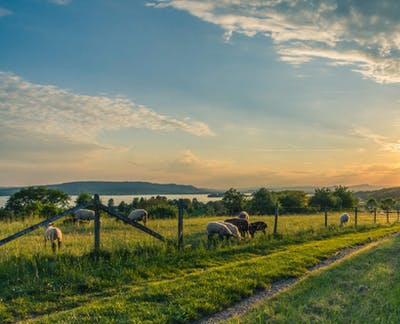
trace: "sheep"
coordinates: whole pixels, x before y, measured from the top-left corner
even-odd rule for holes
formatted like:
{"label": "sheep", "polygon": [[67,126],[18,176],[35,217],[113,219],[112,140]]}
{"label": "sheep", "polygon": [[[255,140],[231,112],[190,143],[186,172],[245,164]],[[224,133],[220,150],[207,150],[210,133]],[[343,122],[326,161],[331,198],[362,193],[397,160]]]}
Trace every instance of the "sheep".
{"label": "sheep", "polygon": [[132,210],[128,216],[129,219],[136,221],[143,221],[144,225],[146,225],[146,222],[148,218],[148,212],[144,209],[134,209],[133,212]]}
{"label": "sheep", "polygon": [[257,231],[261,231],[265,234],[264,235],[266,234],[267,225],[266,223],[261,221],[257,221],[257,222],[250,223],[249,228],[249,232],[251,237],[254,237],[255,232]]}
{"label": "sheep", "polygon": [[347,213],[345,213],[341,215],[340,218],[340,222],[339,227],[341,227],[346,223],[349,221],[350,217]]}
{"label": "sheep", "polygon": [[235,225],[239,229],[241,236],[245,237],[247,233],[248,235],[249,233],[249,221],[245,219],[239,218],[231,218],[224,221]]}
{"label": "sheep", "polygon": [[208,237],[209,242],[213,237],[215,234],[219,236],[220,239],[229,238],[234,236],[234,235],[230,229],[222,222],[210,222],[206,225],[206,229],[208,236]]}
{"label": "sheep", "polygon": [[80,209],[76,211],[75,211],[73,215],[73,221],[75,225],[79,225],[81,223],[89,223],[91,219],[92,220],[93,220],[95,216],[95,212],[93,210],[85,209]]}
{"label": "sheep", "polygon": [[233,236],[234,237],[240,239],[241,239],[241,235],[239,230],[237,226],[233,224],[228,222],[222,222],[218,222],[226,226],[231,232]]}
{"label": "sheep", "polygon": [[245,211],[241,211],[238,216],[238,218],[245,219],[248,221],[249,221],[250,217],[248,213]]}
{"label": "sheep", "polygon": [[47,239],[48,240],[51,242],[53,252],[57,251],[56,250],[56,245],[55,241],[57,240],[58,245],[58,249],[62,248],[61,247],[62,241],[62,233],[60,229],[54,226],[53,227],[53,223],[49,223],[47,226],[47,227],[44,234],[44,244],[46,248]]}

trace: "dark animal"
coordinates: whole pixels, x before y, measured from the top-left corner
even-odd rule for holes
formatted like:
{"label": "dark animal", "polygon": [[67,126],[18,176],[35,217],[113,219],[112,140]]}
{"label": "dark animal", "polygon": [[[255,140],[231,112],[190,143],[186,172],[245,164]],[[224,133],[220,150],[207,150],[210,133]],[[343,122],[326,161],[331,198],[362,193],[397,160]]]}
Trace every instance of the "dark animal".
{"label": "dark animal", "polygon": [[261,221],[256,221],[258,222],[254,222],[250,223],[249,228],[249,232],[251,237],[254,237],[255,232],[260,231],[261,231],[265,234],[264,235],[266,234],[267,225],[266,223]]}
{"label": "dark animal", "polygon": [[341,215],[340,218],[340,223],[339,227],[341,227],[345,224],[348,223],[348,222],[350,218],[348,214],[346,213],[345,213]]}
{"label": "dark animal", "polygon": [[247,219],[241,218],[231,218],[224,221],[234,225],[237,226],[238,229],[242,237],[245,237],[247,233],[248,235],[249,233],[249,222]]}

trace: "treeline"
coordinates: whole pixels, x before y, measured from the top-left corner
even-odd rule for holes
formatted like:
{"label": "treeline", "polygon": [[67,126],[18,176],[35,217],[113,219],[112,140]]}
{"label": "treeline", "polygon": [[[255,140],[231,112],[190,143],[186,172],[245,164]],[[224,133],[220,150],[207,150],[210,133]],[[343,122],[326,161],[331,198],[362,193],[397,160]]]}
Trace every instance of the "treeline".
{"label": "treeline", "polygon": [[[386,210],[399,209],[398,201],[393,198],[385,198],[379,201],[373,198],[361,203],[354,193],[344,186],[338,186],[333,189],[324,187],[315,189],[314,194],[310,195],[300,190],[288,190],[276,192],[261,188],[249,196],[244,194],[233,188],[229,189],[222,195],[222,199],[217,201],[201,202],[196,199],[181,199],[185,217],[216,216],[235,215],[244,210],[256,215],[273,214],[278,206],[280,214],[297,213],[313,213],[325,210],[346,210],[361,206],[368,210],[379,208]],[[24,188],[10,196],[4,208],[0,208],[0,219],[19,219],[29,217],[50,217],[67,209],[70,205],[70,196],[60,190],[43,187]],[[163,196],[155,196],[148,199],[142,198],[135,198],[129,202],[123,201],[116,206],[113,199],[103,203],[127,216],[133,209],[142,208],[148,210],[150,218],[156,219],[177,217],[179,201],[175,199],[171,200]],[[82,192],[75,202],[76,206],[92,199],[92,195],[86,192]]]}

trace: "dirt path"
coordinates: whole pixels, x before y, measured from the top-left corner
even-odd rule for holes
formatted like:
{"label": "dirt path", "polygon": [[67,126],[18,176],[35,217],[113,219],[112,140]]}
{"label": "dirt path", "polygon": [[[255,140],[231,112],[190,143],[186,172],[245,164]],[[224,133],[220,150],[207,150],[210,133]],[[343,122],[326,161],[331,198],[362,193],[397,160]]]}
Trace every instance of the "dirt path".
{"label": "dirt path", "polygon": [[304,276],[297,278],[292,278],[273,283],[269,289],[255,292],[253,295],[231,306],[220,312],[194,322],[193,324],[216,324],[229,319],[235,316],[240,316],[261,304],[265,299],[273,296],[291,287],[301,280],[318,271],[327,269],[330,266],[354,255],[354,254],[363,252],[377,245],[384,240],[390,239],[398,236],[400,233],[396,233],[372,242],[352,248],[347,248],[339,252],[332,257],[323,261],[307,270],[309,270]]}

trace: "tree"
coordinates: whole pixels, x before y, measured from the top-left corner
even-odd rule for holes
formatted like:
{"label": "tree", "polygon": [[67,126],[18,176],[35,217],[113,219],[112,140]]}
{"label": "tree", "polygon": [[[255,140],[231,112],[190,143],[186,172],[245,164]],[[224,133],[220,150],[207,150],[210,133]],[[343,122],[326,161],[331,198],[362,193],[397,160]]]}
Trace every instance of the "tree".
{"label": "tree", "polygon": [[332,192],[329,188],[324,187],[322,188],[316,188],[314,194],[309,200],[309,205],[315,207],[319,207],[320,209],[327,208],[333,208],[337,206],[337,197],[334,196]]}
{"label": "tree", "polygon": [[348,188],[344,186],[336,186],[333,192],[333,195],[337,197],[337,205],[336,207],[340,209],[345,208],[352,208],[357,206],[359,201],[357,197]]}
{"label": "tree", "polygon": [[93,199],[92,195],[87,192],[81,192],[75,201],[77,206],[82,204],[88,202]]}
{"label": "tree", "polygon": [[371,211],[378,207],[378,203],[375,198],[370,198],[366,203],[366,207],[367,207],[369,211]]}
{"label": "tree", "polygon": [[396,200],[394,198],[388,197],[389,198],[382,199],[380,202],[381,208],[387,211],[394,208],[396,204]]}
{"label": "tree", "polygon": [[244,195],[235,189],[234,188],[230,188],[229,190],[224,193],[222,200],[229,214],[230,215],[234,215],[232,214],[238,213],[242,210],[244,203]]}
{"label": "tree", "polygon": [[52,206],[56,208],[64,208],[68,205],[70,198],[67,194],[60,190],[52,189],[48,189],[45,187],[29,187],[22,189],[10,196],[5,206],[5,210],[11,213],[16,216],[36,216],[40,214],[44,206],[46,206],[47,210]]}
{"label": "tree", "polygon": [[278,196],[278,200],[280,204],[286,212],[300,212],[304,210],[307,206],[307,195],[304,191],[294,190],[288,190],[280,192],[279,192]]}
{"label": "tree", "polygon": [[250,209],[251,213],[258,214],[270,214],[274,212],[275,208],[276,205],[278,201],[276,195],[265,188],[260,188],[259,190],[255,192],[251,200],[250,205]]}
{"label": "tree", "polygon": [[176,206],[164,205],[154,205],[148,208],[149,216],[153,219],[161,219],[172,218],[176,218],[178,213],[178,209]]}

